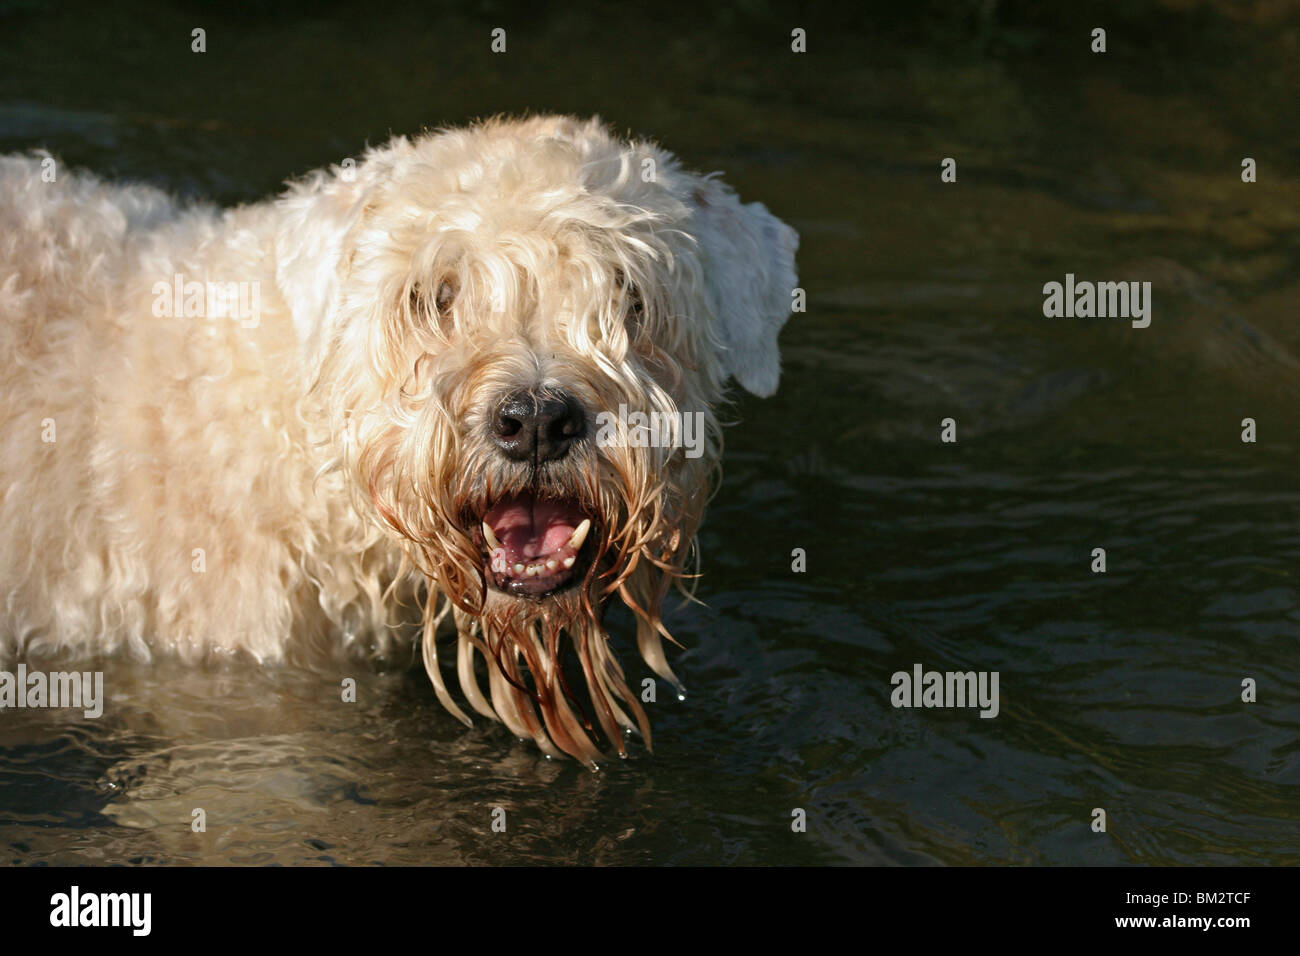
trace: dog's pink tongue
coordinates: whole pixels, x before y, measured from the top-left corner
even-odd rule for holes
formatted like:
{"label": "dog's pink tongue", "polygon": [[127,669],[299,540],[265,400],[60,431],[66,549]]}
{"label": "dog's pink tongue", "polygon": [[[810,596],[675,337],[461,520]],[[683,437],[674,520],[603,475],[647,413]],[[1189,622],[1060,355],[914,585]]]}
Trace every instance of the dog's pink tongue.
{"label": "dog's pink tongue", "polygon": [[549,499],[537,499],[530,495],[520,495],[504,499],[485,515],[484,520],[490,527],[505,551],[509,562],[525,561],[553,553],[563,548],[584,516],[573,504]]}

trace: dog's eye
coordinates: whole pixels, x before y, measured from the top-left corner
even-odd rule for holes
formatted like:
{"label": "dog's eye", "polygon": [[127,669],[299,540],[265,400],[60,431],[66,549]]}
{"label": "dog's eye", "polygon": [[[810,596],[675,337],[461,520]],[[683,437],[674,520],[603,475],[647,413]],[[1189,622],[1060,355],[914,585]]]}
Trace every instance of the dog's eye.
{"label": "dog's eye", "polygon": [[435,301],[436,308],[440,314],[445,314],[455,300],[456,290],[451,280],[443,280],[439,285]]}
{"label": "dog's eye", "polygon": [[[439,284],[437,293],[432,302],[432,319],[438,321],[445,317],[454,301],[456,292],[455,286],[451,280],[443,280]],[[409,300],[409,308],[413,316],[426,316],[429,310],[424,287],[421,283],[414,283],[411,288]]]}
{"label": "dog's eye", "polygon": [[615,283],[620,292],[628,319],[635,323],[641,322],[644,316],[644,305],[640,290],[635,284],[629,281],[621,270],[615,272]]}

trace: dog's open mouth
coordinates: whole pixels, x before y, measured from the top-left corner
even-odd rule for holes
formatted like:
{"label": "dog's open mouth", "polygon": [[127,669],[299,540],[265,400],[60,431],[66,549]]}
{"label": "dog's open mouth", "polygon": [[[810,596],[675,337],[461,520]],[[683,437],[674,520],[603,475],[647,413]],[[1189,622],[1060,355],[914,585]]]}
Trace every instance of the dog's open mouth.
{"label": "dog's open mouth", "polygon": [[502,498],[483,517],[478,532],[486,557],[487,580],[498,590],[521,597],[541,598],[570,586],[581,579],[588,565],[591,548],[586,547],[593,523],[575,499],[542,497],[531,493],[523,493]]}

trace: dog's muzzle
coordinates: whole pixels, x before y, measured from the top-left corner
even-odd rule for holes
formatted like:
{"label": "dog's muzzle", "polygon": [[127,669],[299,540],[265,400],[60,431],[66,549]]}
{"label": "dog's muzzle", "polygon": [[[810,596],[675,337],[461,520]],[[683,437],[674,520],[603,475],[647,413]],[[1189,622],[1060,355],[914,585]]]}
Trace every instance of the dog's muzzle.
{"label": "dog's muzzle", "polygon": [[[541,482],[530,489],[501,497],[482,515],[474,533],[483,550],[486,578],[493,588],[518,597],[540,599],[581,582],[591,563],[593,518],[579,501],[547,482]],[[587,438],[587,415],[581,403],[566,391],[518,389],[506,394],[496,405],[489,419],[491,438],[500,454],[512,463],[532,465],[535,474],[567,457],[574,446]]]}

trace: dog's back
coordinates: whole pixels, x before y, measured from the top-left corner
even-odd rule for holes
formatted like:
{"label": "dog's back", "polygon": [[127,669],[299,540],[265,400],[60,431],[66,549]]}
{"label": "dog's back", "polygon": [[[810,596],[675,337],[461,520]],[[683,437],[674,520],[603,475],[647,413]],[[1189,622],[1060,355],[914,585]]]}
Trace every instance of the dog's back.
{"label": "dog's back", "polygon": [[312,480],[321,463],[298,416],[304,389],[293,363],[296,341],[273,282],[270,248],[274,211],[270,202],[224,211],[202,205],[180,207],[155,188],[107,184],[90,175],[71,174],[42,155],[0,158],[0,530],[0,658],[125,650],[144,658],[160,645],[189,657],[239,649],[263,660],[281,655],[293,624],[306,641],[345,630],[360,612],[367,632],[375,630],[383,576],[391,580],[390,561],[374,553],[335,477]]}
{"label": "dog's back", "polygon": [[[58,347],[58,320],[103,315],[102,300],[134,238],[177,216],[177,207],[165,193],[149,186],[105,184],[89,174],[71,174],[46,154],[0,157],[0,332],[8,355],[27,358],[40,354],[40,348]],[[91,309],[84,308],[88,296],[93,300]]]}
{"label": "dog's back", "polygon": [[90,176],[71,174],[47,155],[0,157],[0,523],[7,539],[0,553],[0,573],[5,601],[0,610],[6,628],[0,642],[22,646],[55,629],[77,629],[75,622],[93,613],[97,603],[86,592],[100,575],[77,575],[101,559],[89,474],[94,467],[94,388],[103,355],[114,340],[112,302],[133,243],[151,227],[176,217],[176,207],[164,193],[146,186],[109,186]]}

